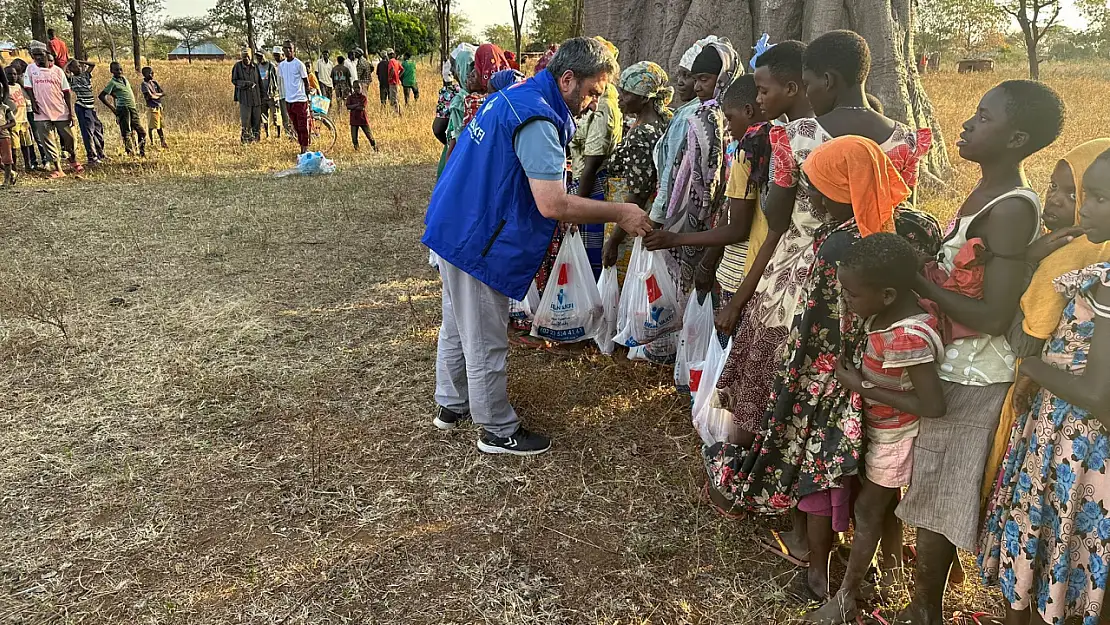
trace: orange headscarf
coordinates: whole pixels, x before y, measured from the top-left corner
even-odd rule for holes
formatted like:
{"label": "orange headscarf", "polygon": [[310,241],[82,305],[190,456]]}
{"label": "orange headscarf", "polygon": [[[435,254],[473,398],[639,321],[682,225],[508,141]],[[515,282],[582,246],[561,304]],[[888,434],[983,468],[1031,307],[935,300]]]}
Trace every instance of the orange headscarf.
{"label": "orange headscarf", "polygon": [[851,205],[861,234],[865,237],[880,231],[893,231],[893,216],[895,207],[910,197],[910,190],[889,158],[874,141],[860,136],[848,135],[830,140],[813,150],[802,165],[803,171],[816,190],[832,201]]}

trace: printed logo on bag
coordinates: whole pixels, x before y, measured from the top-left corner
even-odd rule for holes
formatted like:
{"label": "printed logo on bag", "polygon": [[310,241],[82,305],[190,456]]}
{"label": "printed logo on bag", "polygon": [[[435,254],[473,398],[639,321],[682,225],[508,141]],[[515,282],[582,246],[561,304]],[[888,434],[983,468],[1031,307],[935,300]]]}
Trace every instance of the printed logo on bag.
{"label": "printed logo on bag", "polygon": [[647,278],[646,283],[647,294],[649,303],[653,303],[663,296],[655,276],[652,275]]}
{"label": "printed logo on bag", "polygon": [[557,283],[559,286],[565,285],[569,282],[568,269],[568,265],[564,263],[560,267]]}

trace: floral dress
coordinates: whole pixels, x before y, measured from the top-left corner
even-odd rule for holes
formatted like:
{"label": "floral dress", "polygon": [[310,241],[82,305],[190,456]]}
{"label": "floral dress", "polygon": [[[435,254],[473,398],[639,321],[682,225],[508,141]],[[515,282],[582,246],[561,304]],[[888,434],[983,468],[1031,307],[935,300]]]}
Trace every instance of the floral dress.
{"label": "floral dress", "polygon": [[[1081,618],[1084,625],[1099,624],[1110,562],[1110,480],[1106,479],[1110,463],[1110,440],[1106,427],[1087,411],[1041,389],[1029,410],[1015,421],[999,481],[996,486],[982,536],[979,560],[985,584],[998,584],[1013,610],[1024,610],[1034,603],[1042,619],[1051,625],[1063,625],[1066,619]],[[1097,317],[1110,318],[1110,310],[1094,301],[1095,288],[1110,288],[1110,263],[1105,262],[1064,274],[1053,283],[1057,291],[1070,298],[1054,335],[1045,345],[1042,360],[1077,376],[1084,371]]]}
{"label": "floral dress", "polygon": [[[625,202],[628,195],[638,195],[648,197],[648,207],[653,200],[657,187],[657,172],[653,157],[653,150],[663,135],[667,125],[665,121],[634,125],[624,136],[622,141],[617,145],[609,159],[609,171],[607,200],[611,202]],[[621,254],[617,264],[618,270],[622,280],[627,267],[631,251],[631,241],[626,241],[621,247]],[[607,224],[606,237],[611,235],[614,224]]]}
{"label": "floral dress", "polygon": [[[815,233],[823,224],[822,218],[813,212],[807,195],[799,189],[789,227],[781,238],[752,298],[745,307],[741,324],[737,328],[734,346],[718,383],[722,407],[731,412],[737,427],[753,432],[759,428],[767,405],[768,395],[782,360],[782,349],[807,284],[816,248],[813,244]],[[774,184],[784,188],[796,187],[801,174],[801,166],[812,150],[833,138],[814,118],[805,118],[769,129],[773,155],[771,169]],[[919,158],[929,150],[932,138],[929,129],[914,131],[904,124],[896,123],[894,133],[880,146],[894,164],[908,186],[916,186]]]}
{"label": "floral dress", "polygon": [[[839,384],[834,373],[840,353],[855,355],[857,369],[861,364],[859,346],[866,337],[863,321],[845,306],[837,274],[839,262],[861,236],[854,219],[842,224],[821,226],[815,234],[813,265],[807,273],[810,283],[803,293],[787,339],[785,359],[776,364],[777,371],[762,422],[750,451],[724,442],[702,449],[709,479],[719,492],[740,507],[766,513],[781,513],[795,506],[802,497],[845,486],[844,478],[859,473],[863,440],[862,399]],[[895,217],[897,231],[919,250],[935,252],[941,241],[940,226],[931,216],[912,210],[898,210]]]}

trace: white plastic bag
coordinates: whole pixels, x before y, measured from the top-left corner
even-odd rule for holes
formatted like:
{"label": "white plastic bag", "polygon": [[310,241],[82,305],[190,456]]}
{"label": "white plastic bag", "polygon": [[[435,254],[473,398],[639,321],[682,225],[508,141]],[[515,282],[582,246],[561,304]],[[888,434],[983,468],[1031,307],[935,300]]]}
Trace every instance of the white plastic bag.
{"label": "white plastic bag", "polygon": [[678,340],[678,333],[671,333],[647,344],[629,348],[628,359],[634,361],[640,360],[659,365],[669,366],[674,364]]}
{"label": "white plastic bag", "polygon": [[524,300],[510,300],[510,319],[519,322],[531,322],[540,303],[540,296],[534,278]]}
{"label": "white plastic bag", "polygon": [[602,324],[604,311],[590,263],[580,234],[576,231],[565,235],[547,284],[535,313],[531,332],[532,336],[558,342],[567,343],[593,339]]}
{"label": "white plastic bag", "polygon": [[732,418],[728,412],[716,407],[717,385],[734,343],[730,337],[726,347],[722,348],[718,339],[714,337],[710,341],[704,360],[704,367],[694,399],[692,410],[692,422],[706,446],[727,440],[732,427]]}
{"label": "white plastic bag", "polygon": [[438,272],[438,264],[439,258],[437,254],[433,250],[429,249],[428,263],[430,267],[435,268]]}
{"label": "white plastic bag", "polygon": [[706,294],[702,303],[698,302],[698,292],[693,290],[684,314],[682,326],[680,331],[675,362],[674,378],[677,389],[684,392],[697,391],[691,380],[691,364],[703,361],[708,349],[710,340],[715,337],[714,314],[711,294]]}
{"label": "white plastic bag", "polygon": [[610,355],[614,352],[615,346],[613,339],[617,332],[617,315],[620,297],[617,268],[614,266],[603,268],[597,285],[603,308],[603,320],[600,328],[595,338],[596,343],[603,354]]}
{"label": "white plastic bag", "polygon": [[630,347],[645,345],[675,331],[680,327],[681,317],[676,286],[665,265],[666,261],[661,255],[667,252],[644,250],[641,238],[637,238],[634,244],[618,312],[618,334],[614,340],[618,343]]}

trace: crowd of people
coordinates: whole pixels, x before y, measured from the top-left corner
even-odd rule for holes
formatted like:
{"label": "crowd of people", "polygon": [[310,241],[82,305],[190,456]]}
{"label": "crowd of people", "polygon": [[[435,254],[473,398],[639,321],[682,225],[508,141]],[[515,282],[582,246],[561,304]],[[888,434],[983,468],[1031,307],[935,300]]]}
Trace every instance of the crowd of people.
{"label": "crowd of people", "polygon": [[332,62],[330,51],[324,49],[312,64],[312,72],[298,56],[294,42],[286,41],[282,46],[274,47],[268,59],[263,53],[244,48],[232,70],[231,81],[235,88],[234,99],[239,105],[242,144],[257,142],[264,136],[280,138],[284,129],[286,136],[297,140],[303,154],[311,143],[312,113],[327,114],[333,102],[349,113],[352,146],[358,150],[360,132],[366,136],[373,149],[377,150],[366,112],[368,99],[366,92],[377,75],[381,107],[390,107],[399,117],[403,115],[399,100],[403,93],[405,106],[419,99],[416,62],[410,53],[403,54],[401,59],[393,49],[382,51],[376,68],[366,57],[366,52],[357,47]]}
{"label": "crowd of people", "polygon": [[[0,81],[0,164],[3,168],[5,187],[16,183],[16,163],[21,160],[24,172],[46,171],[51,179],[65,177],[65,164],[74,174],[85,171],[78,158],[73,126],[79,127],[88,165],[97,165],[107,159],[104,149],[104,128],[97,112],[92,76],[95,63],[70,57],[65,43],[50,28],[47,42],[32,41],[29,46],[32,64],[15,57],[4,69],[4,79]],[[150,66],[142,68],[139,88],[147,113],[145,130],[139,114],[134,89],[119,63],[110,63],[111,77],[99,93],[99,101],[115,116],[127,154],[145,156],[148,134],[152,141],[156,132],[162,148],[167,148],[162,114],[164,91]]]}
{"label": "crowd of people", "polygon": [[[1022,163],[1056,142],[1066,121],[1062,98],[1043,82],[1009,79],[984,94],[961,128],[958,155],[980,167],[981,178],[946,228],[916,207],[918,176],[933,142],[932,132],[889,119],[865,88],[872,61],[867,41],[852,31],[831,31],[807,43],[786,40],[759,51],[746,68],[728,40],[711,36],[693,43],[670,74],[647,60],[618,69],[616,48],[601,38],[575,38],[547,52],[526,81],[494,44],[458,46],[445,68],[433,132],[445,146],[422,237],[442,280],[442,319],[437,352],[434,426],[449,431],[473,420],[481,452],[533,455],[550,449],[549,437],[525,428],[508,398],[506,364],[510,343],[551,348],[510,325],[510,306],[567,280],[551,272],[561,242],[582,237],[596,278],[606,266],[627,270],[630,242],[661,253],[682,303],[713,298],[717,340],[732,345],[710,400],[714,416],[727,422],[726,434],[703,444],[707,504],[727,517],[790,516],[789,532],[760,531],[764,548],[804,569],[793,591],[812,606],[801,620],[827,624],[863,622],[869,578],[881,593],[914,567],[912,602],[889,622],[939,625],[946,587],[964,578],[956,549],[976,552],[983,582],[1000,587],[1008,612],[998,617],[974,615],[980,623],[1110,623],[1103,597],[1110,565],[1110,437],[1110,139],[1094,139],[1064,153],[1043,196],[1029,187]],[[828,574],[837,536],[855,525],[845,575],[837,588]],[[663,366],[675,362],[675,337],[667,335],[631,351]],[[903,523],[916,528],[916,545],[903,545]]]}

